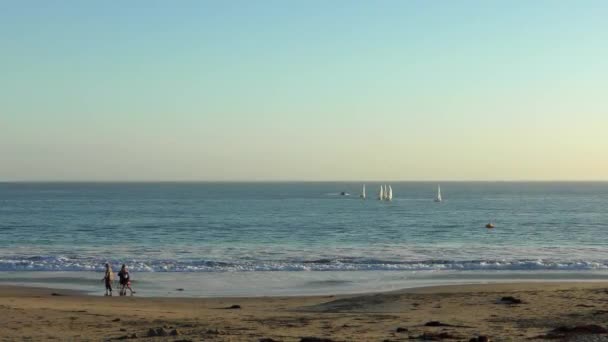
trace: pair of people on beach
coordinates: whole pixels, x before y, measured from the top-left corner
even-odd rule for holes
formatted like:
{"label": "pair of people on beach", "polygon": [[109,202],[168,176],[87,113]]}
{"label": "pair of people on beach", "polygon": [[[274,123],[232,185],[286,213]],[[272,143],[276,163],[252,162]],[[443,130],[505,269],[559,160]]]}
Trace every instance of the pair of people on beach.
{"label": "pair of people on beach", "polygon": [[[129,272],[125,264],[123,264],[118,274],[119,278],[120,290],[120,296],[125,296],[128,288],[132,296],[135,292],[131,286],[131,281]],[[114,274],[110,264],[106,262],[105,266],[106,270],[105,271],[104,278],[101,280],[105,282],[105,296],[112,296],[112,283],[114,279]]]}

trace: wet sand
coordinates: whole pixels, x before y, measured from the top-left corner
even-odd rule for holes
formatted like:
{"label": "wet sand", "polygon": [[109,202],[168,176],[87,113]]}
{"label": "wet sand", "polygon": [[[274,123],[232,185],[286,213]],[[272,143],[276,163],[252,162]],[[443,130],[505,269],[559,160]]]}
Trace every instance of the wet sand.
{"label": "wet sand", "polygon": [[[326,338],[335,341],[404,341],[428,339],[451,341],[467,341],[478,336],[486,336],[493,341],[528,341],[533,340],[600,341],[608,340],[608,335],[601,330],[608,326],[608,283],[530,283],[446,286],[412,289],[388,293],[344,296],[228,298],[175,298],[109,297],[90,296],[69,291],[0,286],[0,341],[30,340],[85,341],[117,340],[140,341],[264,341],[300,341],[304,337]],[[550,333],[555,328],[580,326],[592,324],[600,326],[581,328],[570,331],[563,329]],[[509,296],[522,300],[521,304],[511,304],[500,299]],[[229,308],[235,304],[241,308]]]}

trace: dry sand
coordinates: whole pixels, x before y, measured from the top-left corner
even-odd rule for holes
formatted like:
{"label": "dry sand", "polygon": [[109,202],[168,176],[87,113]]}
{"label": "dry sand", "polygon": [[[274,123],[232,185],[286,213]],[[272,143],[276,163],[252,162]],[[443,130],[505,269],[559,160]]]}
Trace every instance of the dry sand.
{"label": "dry sand", "polygon": [[[378,294],[347,296],[233,298],[216,298],[202,299],[180,298],[106,297],[90,296],[57,290],[0,286],[0,341],[40,340],[80,341],[84,340],[99,341],[137,337],[126,341],[259,341],[264,338],[280,341],[300,341],[302,337],[310,336],[340,341],[408,341],[415,339],[444,337],[443,341],[467,341],[479,335],[487,336],[493,341],[517,341],[540,340],[539,337],[560,326],[575,326],[595,324],[605,328],[608,323],[608,283],[521,283],[513,284],[469,285],[433,287]],[[607,334],[585,334],[597,328],[586,328],[579,332],[553,334],[554,340],[587,341],[608,341]],[[149,330],[159,328],[168,333],[175,329],[178,336],[148,337]],[[500,301],[503,296],[511,296],[522,300],[523,304],[507,304]],[[429,321],[438,321],[452,326],[424,326]],[[233,305],[240,305],[241,309],[226,309]]]}

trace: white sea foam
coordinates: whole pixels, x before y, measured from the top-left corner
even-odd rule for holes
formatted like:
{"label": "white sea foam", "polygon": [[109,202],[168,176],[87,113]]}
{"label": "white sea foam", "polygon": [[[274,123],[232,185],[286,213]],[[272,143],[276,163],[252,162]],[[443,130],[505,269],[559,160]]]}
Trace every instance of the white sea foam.
{"label": "white sea foam", "polygon": [[560,260],[540,259],[464,260],[432,260],[402,261],[354,258],[319,259],[306,261],[277,261],[225,262],[198,260],[176,260],[156,259],[146,260],[124,259],[72,258],[65,256],[49,256],[19,257],[15,256],[0,258],[0,271],[101,271],[107,261],[116,266],[126,262],[132,270],[139,272],[225,272],[298,271],[439,271],[443,270],[458,271],[475,271],[494,270],[515,271],[538,270],[608,270],[608,260]]}

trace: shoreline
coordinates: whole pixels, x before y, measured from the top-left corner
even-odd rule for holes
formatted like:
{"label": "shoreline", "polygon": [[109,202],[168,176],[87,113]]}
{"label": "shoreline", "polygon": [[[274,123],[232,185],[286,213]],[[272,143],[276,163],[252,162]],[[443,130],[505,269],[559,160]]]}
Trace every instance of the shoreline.
{"label": "shoreline", "polygon": [[[593,272],[588,271],[572,272],[533,272],[489,271],[485,272],[447,271],[437,272],[365,271],[332,272],[311,271],[307,272],[227,272],[223,273],[207,272],[139,272],[134,274],[133,285],[138,297],[239,298],[279,296],[288,297],[337,295],[361,295],[371,293],[383,293],[428,287],[462,285],[511,283],[583,283],[608,282],[608,272],[603,271]],[[104,290],[101,280],[102,274],[98,272],[35,271],[31,272],[16,271],[18,272],[0,272],[0,285],[10,285],[79,291],[88,293],[93,296],[103,296]],[[119,285],[115,282],[115,289]]]}
{"label": "shoreline", "polygon": [[[608,282],[522,282],[508,283],[456,285],[444,285],[356,295],[192,298],[94,296],[85,293],[54,289],[0,285],[0,335],[7,341],[18,339],[49,340],[107,340],[133,337],[148,339],[150,329],[168,333],[176,330],[176,336],[156,337],[151,340],[168,340],[257,341],[267,337],[277,341],[297,341],[306,336],[324,337],[336,341],[403,341],[429,334],[447,334],[455,340],[467,340],[477,336],[488,336],[494,341],[534,340],[537,336],[544,336],[560,326],[575,326],[595,324],[605,328],[608,315]],[[499,299],[510,296],[522,300],[521,304],[502,303]],[[444,326],[427,326],[432,321],[440,321]],[[240,307],[231,309],[234,304]]]}

